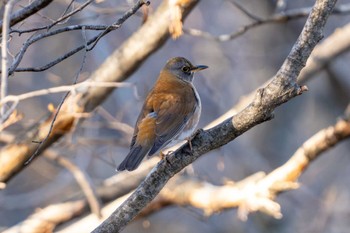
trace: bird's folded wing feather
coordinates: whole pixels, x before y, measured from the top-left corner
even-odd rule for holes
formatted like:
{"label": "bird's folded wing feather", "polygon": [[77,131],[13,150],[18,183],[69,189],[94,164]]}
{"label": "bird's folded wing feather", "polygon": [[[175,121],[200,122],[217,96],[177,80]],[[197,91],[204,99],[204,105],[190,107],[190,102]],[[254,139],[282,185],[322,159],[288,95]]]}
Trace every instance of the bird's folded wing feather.
{"label": "bird's folded wing feather", "polygon": [[156,136],[154,144],[149,153],[151,155],[158,151],[161,148],[166,145],[175,137],[180,133],[186,125],[189,119],[193,116],[195,109],[195,101],[186,101],[186,98],[180,97],[182,98],[168,98],[160,103],[158,108],[155,109],[157,116],[155,123],[155,130]]}

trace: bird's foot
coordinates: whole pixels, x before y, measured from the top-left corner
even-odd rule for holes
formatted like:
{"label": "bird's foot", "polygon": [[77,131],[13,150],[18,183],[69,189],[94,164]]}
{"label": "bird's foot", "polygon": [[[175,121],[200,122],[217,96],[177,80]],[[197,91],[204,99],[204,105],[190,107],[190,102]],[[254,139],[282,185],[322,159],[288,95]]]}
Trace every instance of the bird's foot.
{"label": "bird's foot", "polygon": [[191,152],[193,151],[192,142],[191,142],[194,138],[195,136],[199,134],[203,131],[204,131],[203,129],[199,129],[189,137],[187,138],[186,139],[189,145]]}

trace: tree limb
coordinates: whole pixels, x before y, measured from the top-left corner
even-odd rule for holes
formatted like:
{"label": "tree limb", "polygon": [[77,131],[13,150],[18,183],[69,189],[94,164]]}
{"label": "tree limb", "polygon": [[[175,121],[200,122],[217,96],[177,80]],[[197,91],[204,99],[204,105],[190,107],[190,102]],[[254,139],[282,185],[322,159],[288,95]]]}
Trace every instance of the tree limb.
{"label": "tree limb", "polygon": [[322,38],[323,29],[328,17],[331,13],[337,0],[317,0],[296,43],[280,69],[268,85],[258,91],[252,103],[241,112],[218,125],[208,130],[198,132],[192,141],[192,151],[187,144],[168,156],[166,160],[162,160],[150,173],[131,196],[117,209],[113,213],[112,215],[93,231],[94,233],[101,232],[119,232],[149,203],[154,199],[170,178],[208,151],[215,149],[226,144],[256,125],[271,119],[275,108],[307,90],[306,87],[299,87],[296,82],[301,69],[305,66],[307,60],[315,46]]}

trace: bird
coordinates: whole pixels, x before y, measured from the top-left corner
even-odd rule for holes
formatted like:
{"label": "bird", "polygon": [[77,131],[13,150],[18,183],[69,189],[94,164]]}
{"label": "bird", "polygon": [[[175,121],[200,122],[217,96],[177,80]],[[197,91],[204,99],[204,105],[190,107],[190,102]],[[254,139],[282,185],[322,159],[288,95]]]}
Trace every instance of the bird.
{"label": "bird", "polygon": [[200,98],[192,82],[195,72],[208,68],[206,65],[193,65],[186,58],[180,57],[175,57],[168,60],[163,68],[160,72],[159,76],[153,87],[148,94],[136,122],[130,146],[130,150],[126,157],[117,168],[117,172],[126,170],[131,171],[136,169],[146,155],[151,156],[166,148],[170,147],[185,139],[189,140],[198,124],[201,112],[201,103]]}

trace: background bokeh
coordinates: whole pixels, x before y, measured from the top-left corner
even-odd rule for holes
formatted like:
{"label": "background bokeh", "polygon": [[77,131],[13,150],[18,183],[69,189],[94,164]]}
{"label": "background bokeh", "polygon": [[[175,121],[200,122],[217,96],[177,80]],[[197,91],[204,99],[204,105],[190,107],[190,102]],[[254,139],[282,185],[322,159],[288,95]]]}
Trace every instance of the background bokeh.
{"label": "background bokeh", "polygon": [[[95,111],[71,133],[54,145],[54,149],[80,167],[96,186],[105,179],[115,174],[115,167],[126,155],[132,132],[129,127],[122,128],[124,123],[133,127],[145,96],[155,81],[161,69],[169,58],[176,56],[186,57],[195,64],[206,64],[211,68],[196,74],[194,82],[202,101],[202,115],[198,127],[203,127],[230,109],[241,97],[253,91],[277,72],[300,33],[306,18],[275,24],[265,24],[251,30],[234,40],[221,42],[185,34],[176,40],[169,39],[163,47],[150,57],[127,81],[136,85],[138,94],[136,96],[133,88],[119,88]],[[350,227],[350,159],[349,154],[350,142],[346,141],[327,152],[314,162],[300,178],[301,188],[279,195],[277,200],[282,206],[283,219],[277,220],[260,213],[250,214],[247,222],[238,221],[236,210],[229,210],[206,218],[201,212],[190,207],[170,207],[130,224],[123,232],[168,232],[177,233],[186,232],[219,233],[232,232],[240,233],[277,232],[281,233],[308,232],[346,233]],[[214,184],[221,184],[227,179],[237,181],[258,171],[269,172],[286,161],[302,143],[321,129],[333,124],[343,112],[350,98],[350,54],[346,53],[330,63],[325,70],[314,76],[307,84],[309,91],[278,108],[274,119],[254,128],[227,145],[202,157],[192,165],[195,175]],[[41,156],[8,183],[6,189],[0,191],[0,231],[24,219],[36,209],[82,196],[80,189],[71,174],[51,161]],[[195,28],[217,35],[230,33],[253,21],[227,0],[202,0],[189,15],[184,24],[184,28]],[[9,94],[19,94],[39,89],[71,84],[82,64],[84,53],[81,52],[46,71],[37,73],[30,72],[16,73],[9,80]],[[84,41],[81,32],[68,32],[41,41],[29,48],[20,67],[43,65]],[[126,39],[139,27],[142,21],[141,15],[137,14],[125,22],[122,27],[101,39],[96,47],[88,53],[79,81],[84,80]],[[66,24],[109,24],[119,17],[132,1],[120,0],[105,0],[94,4],[70,19]],[[47,115],[47,104],[59,105],[64,93],[29,99],[20,103],[18,109],[24,116],[23,120],[7,129],[6,133],[19,137],[27,128]],[[55,19],[62,14],[69,1],[61,0],[54,2],[46,8],[16,27],[27,28],[45,25],[51,22],[43,16]],[[238,2],[253,14],[261,18],[267,18],[276,12],[276,0],[242,0]],[[325,37],[350,21],[350,14],[330,16],[325,29]],[[306,0],[287,1],[287,10],[313,6],[314,1]],[[9,51],[16,54],[28,35],[13,36]],[[162,1],[151,0],[151,14]],[[337,5],[348,4],[350,0],[339,0]],[[21,0],[17,7],[28,4],[28,0]],[[90,37],[97,33],[89,31],[86,36]]]}

